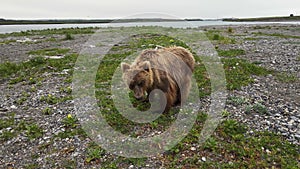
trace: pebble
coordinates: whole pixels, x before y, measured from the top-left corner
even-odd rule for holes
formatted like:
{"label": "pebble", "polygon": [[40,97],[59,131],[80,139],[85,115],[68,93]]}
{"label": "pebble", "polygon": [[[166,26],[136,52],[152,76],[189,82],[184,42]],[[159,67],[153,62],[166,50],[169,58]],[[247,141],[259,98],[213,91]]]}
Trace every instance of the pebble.
{"label": "pebble", "polygon": [[9,108],[13,109],[17,109],[17,106],[13,105]]}

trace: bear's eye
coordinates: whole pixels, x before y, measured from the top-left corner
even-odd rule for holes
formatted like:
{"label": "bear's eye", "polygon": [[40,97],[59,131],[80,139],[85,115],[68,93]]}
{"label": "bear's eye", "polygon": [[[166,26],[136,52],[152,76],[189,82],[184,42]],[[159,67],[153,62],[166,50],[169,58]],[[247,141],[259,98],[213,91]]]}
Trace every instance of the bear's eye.
{"label": "bear's eye", "polygon": [[131,83],[129,86],[130,90],[133,90],[134,88],[134,84]]}
{"label": "bear's eye", "polygon": [[143,86],[145,83],[144,79],[142,82],[141,80],[138,84],[138,86]]}

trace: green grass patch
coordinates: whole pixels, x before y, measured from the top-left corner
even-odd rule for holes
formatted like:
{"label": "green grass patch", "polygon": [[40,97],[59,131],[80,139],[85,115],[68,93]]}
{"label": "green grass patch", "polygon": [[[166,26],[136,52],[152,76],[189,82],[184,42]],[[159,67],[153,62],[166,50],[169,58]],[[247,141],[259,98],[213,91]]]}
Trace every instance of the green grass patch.
{"label": "green grass patch", "polygon": [[226,77],[227,87],[230,90],[234,90],[239,89],[243,86],[245,86],[254,81],[252,77],[251,79],[251,75],[263,76],[272,73],[272,71],[270,71],[264,68],[251,63],[243,59],[231,58],[223,58],[222,61],[224,65],[225,73]]}
{"label": "green grass patch", "polygon": [[240,123],[235,120],[228,119],[230,120],[225,120],[222,125],[221,132],[221,133],[224,137],[228,137],[228,136],[232,139],[237,139],[241,137],[244,137],[245,132],[246,134],[247,129],[244,125]]}
{"label": "green grass patch", "polygon": [[32,55],[45,56],[52,56],[63,55],[69,52],[71,50],[69,49],[56,48],[52,48],[50,49],[45,49],[33,51],[28,52],[28,54]]}
{"label": "green grass patch", "polygon": [[45,96],[41,96],[40,99],[41,102],[45,102],[51,105],[54,104],[58,103],[59,102],[59,98],[50,94],[49,94]]}
{"label": "green grass patch", "polygon": [[[298,154],[299,146],[293,145],[284,140],[282,137],[268,132],[256,132],[250,136],[246,133],[247,127],[237,121],[229,119],[222,122],[215,132],[217,134],[210,138],[196,151],[190,151],[190,145],[197,144],[198,139],[196,133],[202,131],[197,128],[195,132],[188,135],[184,140],[179,143],[179,146],[173,147],[171,153],[165,153],[163,157],[166,168],[273,168],[295,168],[298,164],[299,155]],[[200,160],[205,157],[206,161],[204,162]],[[187,155],[183,158],[181,154]]]}
{"label": "green grass patch", "polygon": [[70,114],[68,114],[62,121],[62,122],[64,125],[65,131],[60,132],[54,137],[57,137],[63,139],[68,138],[72,138],[74,136],[78,136],[83,139],[87,137],[87,135],[86,133],[80,125],[78,119]]}
{"label": "green grass patch", "polygon": [[24,131],[25,134],[30,140],[41,137],[43,134],[43,129],[36,124],[35,123],[27,122],[23,121],[25,120],[17,121],[14,119],[15,113],[10,113],[10,114],[2,119],[0,119],[0,128],[1,132],[0,137],[0,142],[9,140],[13,138]]}
{"label": "green grass patch", "polygon": [[42,135],[43,137],[43,129],[41,128],[36,124],[32,124],[24,126],[26,127],[26,134],[27,136],[30,140],[41,137]]}
{"label": "green grass patch", "polygon": [[228,33],[234,33],[234,29],[231,27],[230,26],[227,30]]}
{"label": "green grass patch", "polygon": [[231,104],[235,106],[239,106],[244,104],[248,102],[247,101],[245,98],[241,97],[229,97],[227,101],[228,104]]}
{"label": "green grass patch", "polygon": [[65,33],[65,38],[62,40],[74,40],[74,38],[72,34],[68,33],[66,35]]}
{"label": "green grass patch", "polygon": [[271,34],[267,33],[257,32],[252,33],[255,35],[262,36],[268,36],[281,38],[290,39],[300,39],[300,36],[288,35],[276,33]]}
{"label": "green grass patch", "polygon": [[241,55],[245,55],[245,51],[241,49],[230,49],[228,50],[217,50],[217,51],[219,55],[220,56],[231,57],[235,57]]}
{"label": "green grass patch", "polygon": [[15,126],[15,118],[14,120],[15,113],[11,113],[9,114],[5,117],[1,119],[0,120],[0,129],[2,132],[0,134],[0,141],[5,141],[10,139],[16,136],[16,132],[12,130]]}
{"label": "green grass patch", "polygon": [[276,79],[277,79],[281,82],[286,83],[293,83],[299,81],[299,79],[296,75],[285,73],[275,73]]}
{"label": "green grass patch", "polygon": [[10,127],[14,125],[14,119],[15,113],[11,113],[7,116],[9,117],[1,118],[0,121],[0,130],[2,130],[2,129]]}
{"label": "green grass patch", "polygon": [[4,34],[0,34],[0,38],[13,37],[29,36],[40,35],[47,35],[51,36],[55,34],[59,35],[72,34],[91,34],[95,33],[96,28],[89,27],[87,28],[69,28],[55,29],[37,30],[33,30],[17,32],[10,33]]}
{"label": "green grass patch", "polygon": [[67,94],[71,94],[72,93],[72,89],[69,85],[68,87],[62,87],[60,88],[60,92],[66,93]]}
{"label": "green grass patch", "polygon": [[102,156],[103,157],[105,154],[105,150],[101,148],[98,144],[92,142],[88,147],[86,151],[87,151],[87,155],[85,161],[88,163],[90,163],[94,161],[100,160]]}
{"label": "green grass patch", "polygon": [[227,37],[222,35],[220,31],[213,30],[209,30],[206,32],[205,33],[209,40],[214,41],[221,44],[235,44],[236,42],[236,40],[232,38]]}
{"label": "green grass patch", "polygon": [[[10,80],[10,84],[13,84],[18,83],[23,81],[27,81],[30,83],[29,84],[34,81],[34,77],[39,74],[41,74],[45,72],[60,72],[64,70],[65,69],[72,69],[74,65],[78,55],[76,54],[70,54],[63,57],[65,58],[59,59],[47,59],[43,57],[38,56],[33,58],[28,61],[20,63],[15,63],[7,62],[0,64],[0,75],[1,79],[5,79],[9,78]],[[44,53],[45,55],[46,50],[39,50],[31,53],[39,54]],[[58,52],[56,51],[50,51],[49,55],[52,52],[56,52],[51,54],[54,54]],[[61,51],[66,53],[66,50]]]}
{"label": "green grass patch", "polygon": [[9,75],[16,73],[19,69],[20,71],[20,69],[19,65],[18,65],[14,63],[7,62],[0,64],[0,76],[2,77],[6,77],[11,76]]}
{"label": "green grass patch", "polygon": [[260,39],[258,38],[248,37],[243,39],[246,41],[256,41]]}
{"label": "green grass patch", "polygon": [[254,105],[247,105],[245,109],[245,113],[254,113],[265,114],[269,111],[267,109],[263,104],[259,103],[255,103]]}
{"label": "green grass patch", "polygon": [[53,109],[49,107],[46,107],[46,108],[42,110],[43,114],[47,115],[51,115],[53,113]]}
{"label": "green grass patch", "polygon": [[8,44],[16,42],[16,40],[3,40],[5,41],[0,41],[0,45]]}

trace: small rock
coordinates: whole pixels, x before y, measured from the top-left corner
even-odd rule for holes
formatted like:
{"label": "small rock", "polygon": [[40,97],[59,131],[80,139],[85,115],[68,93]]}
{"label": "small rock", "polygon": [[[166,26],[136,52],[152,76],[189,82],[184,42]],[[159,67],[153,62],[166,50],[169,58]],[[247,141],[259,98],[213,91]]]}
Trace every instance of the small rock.
{"label": "small rock", "polygon": [[74,152],[73,157],[77,157],[79,154],[79,152]]}
{"label": "small rock", "polygon": [[294,120],[290,120],[288,123],[289,125],[293,125],[295,121]]}
{"label": "small rock", "polygon": [[9,108],[13,109],[17,109],[17,106],[13,105]]}

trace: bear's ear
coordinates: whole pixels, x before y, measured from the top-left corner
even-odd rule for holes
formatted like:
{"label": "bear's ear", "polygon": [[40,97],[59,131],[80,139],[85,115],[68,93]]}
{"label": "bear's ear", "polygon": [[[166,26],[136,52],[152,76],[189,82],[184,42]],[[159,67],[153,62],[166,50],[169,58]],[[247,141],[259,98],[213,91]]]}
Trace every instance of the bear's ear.
{"label": "bear's ear", "polygon": [[142,65],[141,66],[144,70],[149,71],[151,69],[151,65],[149,61],[144,61]]}
{"label": "bear's ear", "polygon": [[130,70],[130,65],[126,63],[121,63],[121,68],[123,73],[127,71],[129,68]]}

